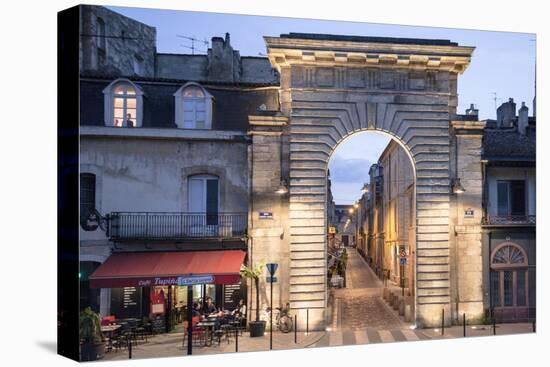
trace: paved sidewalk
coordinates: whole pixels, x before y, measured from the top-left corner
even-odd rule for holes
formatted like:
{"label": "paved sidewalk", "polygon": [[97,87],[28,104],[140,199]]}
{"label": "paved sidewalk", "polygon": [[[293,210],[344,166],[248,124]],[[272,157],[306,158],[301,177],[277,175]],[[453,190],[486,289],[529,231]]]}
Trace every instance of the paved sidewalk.
{"label": "paved sidewalk", "polygon": [[[183,356],[187,356],[187,346],[182,346],[183,333],[179,332],[162,334],[149,337],[147,343],[139,341],[139,345],[132,348],[132,358],[136,359],[168,357]],[[315,343],[322,338],[325,332],[310,332],[308,336],[303,332],[298,332],[297,337],[299,343],[294,344],[294,333],[284,334],[280,332],[273,332],[273,350],[280,350],[301,348],[305,348]],[[267,330],[264,336],[251,338],[247,332],[238,338],[238,352],[269,351],[269,333]],[[227,353],[235,353],[235,340],[233,337],[229,342],[223,338],[218,346],[217,340],[213,342],[212,346],[204,347],[193,347],[193,355],[201,355]],[[102,360],[123,360],[128,359],[128,349],[123,349],[118,351],[112,351],[106,354]]]}
{"label": "paved sidewalk", "polygon": [[[464,338],[464,333],[463,326],[458,325],[458,326],[445,327],[444,331],[444,335],[441,335],[441,328],[422,329],[423,333],[433,339],[443,339]],[[529,333],[533,333],[533,323],[512,323],[508,324],[496,324],[496,336],[503,335],[524,334]],[[466,337],[493,336],[494,334],[492,325],[466,325]]]}

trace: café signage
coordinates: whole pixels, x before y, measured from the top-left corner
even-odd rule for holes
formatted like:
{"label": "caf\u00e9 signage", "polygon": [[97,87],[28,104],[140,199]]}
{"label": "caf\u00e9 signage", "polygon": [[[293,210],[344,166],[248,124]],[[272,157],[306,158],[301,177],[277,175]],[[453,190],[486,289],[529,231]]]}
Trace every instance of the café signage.
{"label": "caf\u00e9 signage", "polygon": [[211,275],[205,275],[203,276],[192,276],[178,277],[178,280],[177,285],[181,286],[185,286],[199,284],[206,284],[213,283],[215,278]]}

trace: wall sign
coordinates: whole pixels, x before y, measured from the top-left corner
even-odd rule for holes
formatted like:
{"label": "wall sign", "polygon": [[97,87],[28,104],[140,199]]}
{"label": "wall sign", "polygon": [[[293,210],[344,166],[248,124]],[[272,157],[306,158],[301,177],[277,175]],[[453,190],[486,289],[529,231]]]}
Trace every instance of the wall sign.
{"label": "wall sign", "polygon": [[474,210],[470,208],[469,208],[465,210],[464,211],[464,217],[474,217]]}
{"label": "wall sign", "polygon": [[259,212],[259,219],[273,219],[273,213],[271,212]]}
{"label": "wall sign", "polygon": [[211,275],[207,275],[203,276],[192,276],[178,277],[177,280],[177,285],[181,286],[185,286],[199,284],[209,284],[214,282],[214,277]]}

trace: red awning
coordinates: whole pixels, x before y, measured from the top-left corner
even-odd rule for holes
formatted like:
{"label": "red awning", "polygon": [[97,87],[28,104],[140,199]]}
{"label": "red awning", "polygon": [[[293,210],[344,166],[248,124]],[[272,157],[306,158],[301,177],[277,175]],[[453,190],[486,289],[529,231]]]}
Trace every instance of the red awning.
{"label": "red awning", "polygon": [[89,278],[91,288],[109,288],[165,285],[214,284],[235,284],[240,282],[240,268],[246,255],[245,251],[235,250],[226,250],[224,251],[161,252],[119,253],[112,254]]}

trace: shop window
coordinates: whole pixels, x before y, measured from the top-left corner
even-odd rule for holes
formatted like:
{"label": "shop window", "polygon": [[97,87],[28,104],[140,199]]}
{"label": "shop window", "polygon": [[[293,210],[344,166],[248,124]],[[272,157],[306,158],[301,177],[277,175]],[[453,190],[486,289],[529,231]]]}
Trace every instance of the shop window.
{"label": "shop window", "polygon": [[103,90],[105,102],[105,125],[115,127],[126,127],[133,128],[142,126],[142,109],[143,93],[137,85],[125,79],[121,79],[113,82]]}
{"label": "shop window", "polygon": [[193,129],[211,129],[212,125],[213,97],[206,90],[196,83],[187,83],[174,94],[176,107],[175,116],[176,125],[180,128]]}

